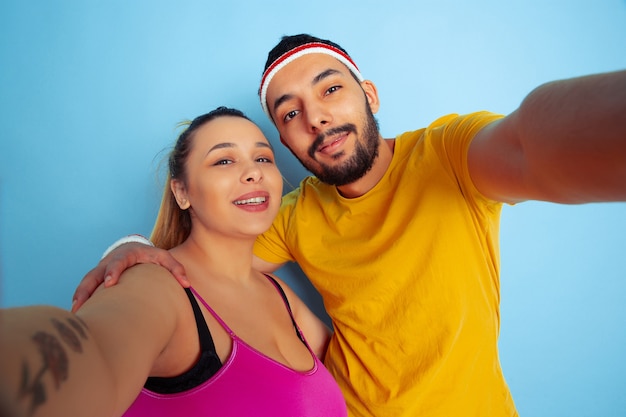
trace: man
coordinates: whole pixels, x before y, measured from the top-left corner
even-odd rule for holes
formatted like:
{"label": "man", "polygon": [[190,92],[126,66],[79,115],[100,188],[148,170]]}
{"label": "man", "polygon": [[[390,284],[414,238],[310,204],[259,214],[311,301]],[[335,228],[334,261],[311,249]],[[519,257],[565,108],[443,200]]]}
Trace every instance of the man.
{"label": "man", "polygon": [[[335,330],[324,361],[341,386],[352,416],[513,416],[518,415],[500,369],[497,347],[499,328],[499,218],[502,204],[534,200],[568,203],[626,201],[626,71],[601,74],[545,84],[529,94],[517,110],[505,117],[485,112],[441,117],[427,127],[386,139],[381,137],[374,116],[380,105],[375,85],[364,78],[346,51],[333,42],[305,35],[286,37],[269,53],[259,92],[263,109],[277,127],[282,142],[314,176],[303,180],[299,188],[284,197],[282,208],[271,229],[256,242],[257,267],[270,271],[289,261],[296,261],[320,292]],[[137,261],[159,262],[181,278],[185,274],[168,254],[136,244],[117,249],[84,279],[76,294],[77,306],[104,276],[113,284],[120,270]]]}

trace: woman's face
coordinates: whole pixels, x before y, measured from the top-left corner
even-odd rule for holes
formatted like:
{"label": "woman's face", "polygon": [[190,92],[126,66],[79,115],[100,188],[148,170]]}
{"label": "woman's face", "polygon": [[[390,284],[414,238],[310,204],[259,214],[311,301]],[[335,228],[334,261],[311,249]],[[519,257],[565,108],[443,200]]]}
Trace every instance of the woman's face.
{"label": "woman's face", "polygon": [[191,207],[192,229],[202,227],[212,232],[241,237],[255,237],[268,229],[276,215],[280,206],[282,191],[282,177],[275,163],[273,149],[259,128],[249,120],[234,116],[221,116],[201,126],[192,137],[192,149],[186,163],[187,184],[183,185],[180,181],[174,180],[172,186],[175,195],[182,208]]}

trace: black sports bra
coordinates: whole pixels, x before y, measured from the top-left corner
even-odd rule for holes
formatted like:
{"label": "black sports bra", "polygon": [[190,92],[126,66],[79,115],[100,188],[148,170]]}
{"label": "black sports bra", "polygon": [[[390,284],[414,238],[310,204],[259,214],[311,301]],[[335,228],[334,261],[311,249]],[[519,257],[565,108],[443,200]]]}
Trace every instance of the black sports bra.
{"label": "black sports bra", "polygon": [[[199,305],[190,288],[185,288],[185,291],[190,301],[193,310],[199,337],[201,354],[199,359],[192,368],[180,375],[173,377],[148,377],[144,387],[151,391],[163,394],[168,394],[180,392],[188,390],[198,386],[212,377],[222,367],[222,363],[216,352],[215,346],[209,329],[205,319],[200,309]],[[295,323],[287,297],[279,283],[269,275],[265,274],[266,277],[274,283],[285,303],[290,314],[293,325],[300,340],[306,344]]]}

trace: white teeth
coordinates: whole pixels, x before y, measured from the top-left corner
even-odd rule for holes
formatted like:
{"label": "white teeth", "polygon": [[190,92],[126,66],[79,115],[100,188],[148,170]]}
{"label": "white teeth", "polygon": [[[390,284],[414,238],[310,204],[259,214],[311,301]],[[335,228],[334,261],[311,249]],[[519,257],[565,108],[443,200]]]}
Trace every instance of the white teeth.
{"label": "white teeth", "polygon": [[265,202],[267,198],[263,197],[254,197],[256,198],[252,198],[244,200],[239,200],[234,202],[235,205],[254,204],[260,204]]}

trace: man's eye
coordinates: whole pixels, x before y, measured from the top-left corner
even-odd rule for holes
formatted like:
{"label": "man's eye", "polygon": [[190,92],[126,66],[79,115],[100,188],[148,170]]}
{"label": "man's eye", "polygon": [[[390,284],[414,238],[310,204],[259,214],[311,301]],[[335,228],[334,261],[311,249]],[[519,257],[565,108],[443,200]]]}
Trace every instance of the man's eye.
{"label": "man's eye", "polygon": [[333,86],[328,89],[327,88],[326,94],[331,94],[337,91],[342,87],[338,86]]}
{"label": "man's eye", "polygon": [[214,165],[226,165],[232,163],[232,161],[227,159],[220,159],[222,160],[218,160]]}
{"label": "man's eye", "polygon": [[273,160],[271,158],[265,157],[260,157],[256,160],[259,162],[268,163],[273,163]]}
{"label": "man's eye", "polygon": [[284,118],[284,121],[288,121],[294,118],[298,113],[299,112],[294,110],[287,113]]}

